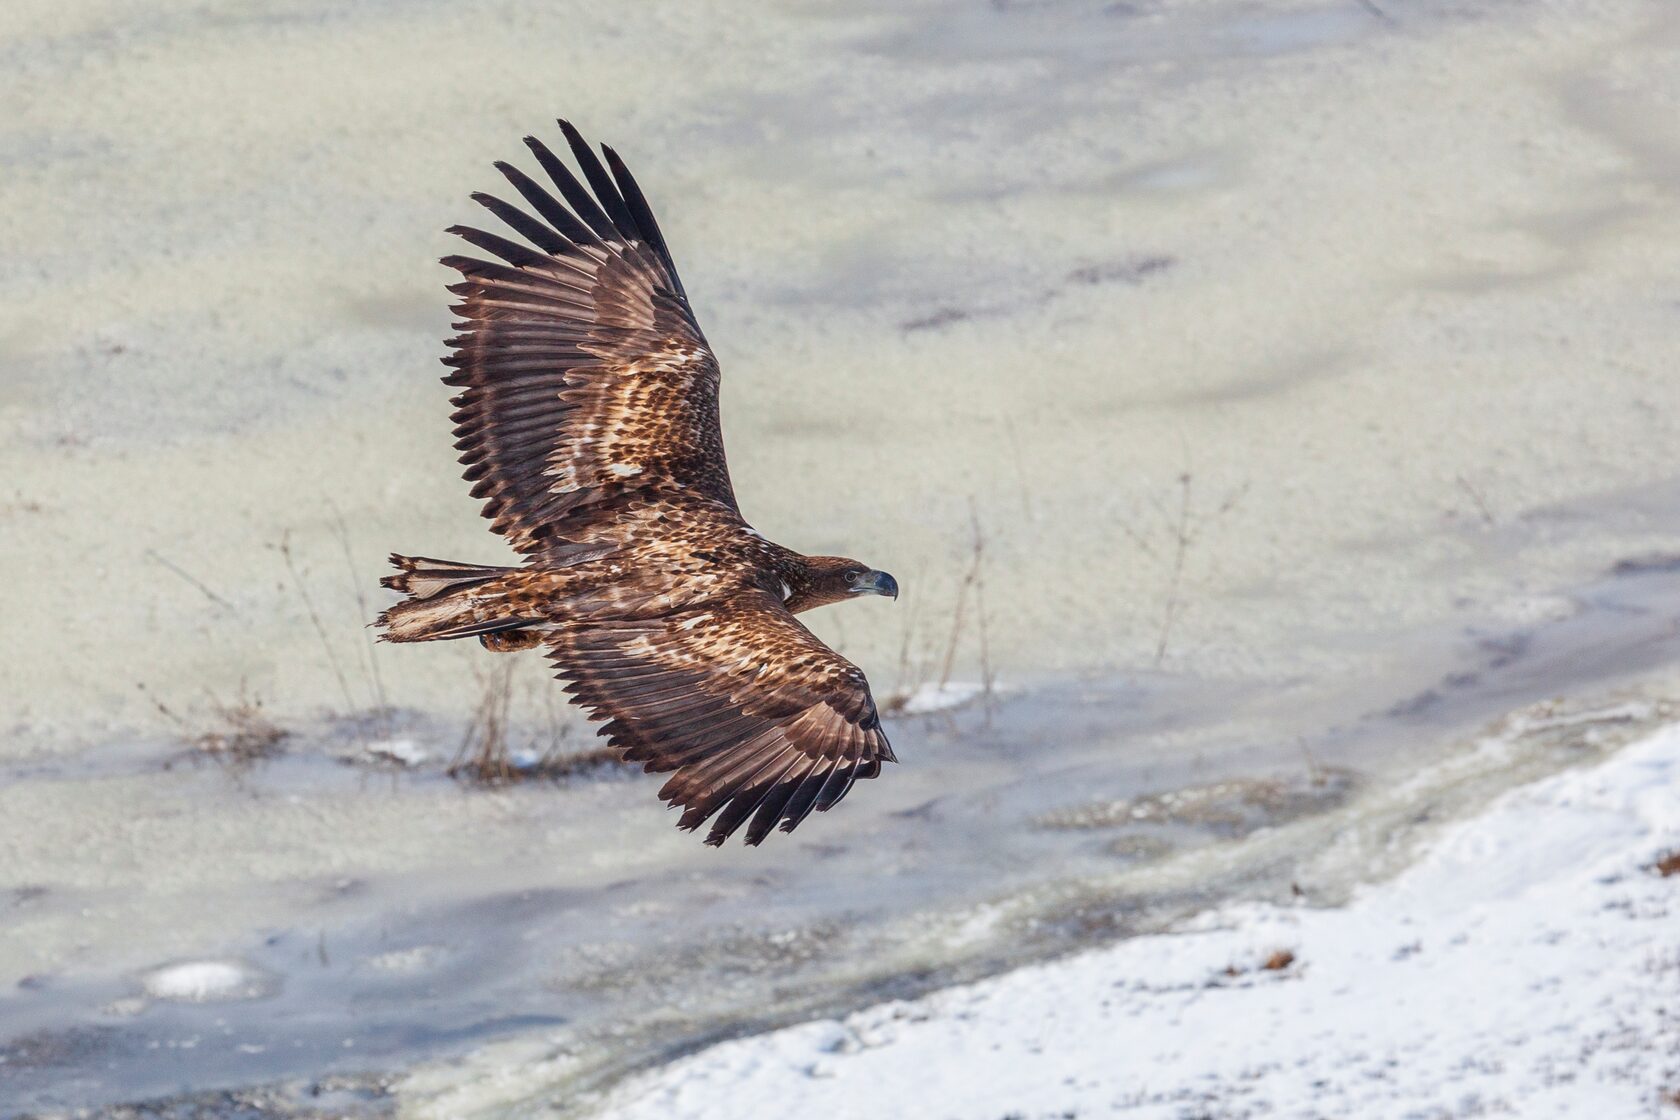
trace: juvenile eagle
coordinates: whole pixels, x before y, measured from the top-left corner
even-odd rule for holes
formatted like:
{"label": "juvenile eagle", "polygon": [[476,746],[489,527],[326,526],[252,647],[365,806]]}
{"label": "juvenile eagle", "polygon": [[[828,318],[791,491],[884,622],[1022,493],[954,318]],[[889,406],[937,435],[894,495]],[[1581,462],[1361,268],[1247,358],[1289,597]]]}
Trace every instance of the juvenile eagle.
{"label": "juvenile eagle", "polygon": [[466,477],[492,525],[525,560],[522,567],[491,567],[392,555],[398,573],[381,582],[407,596],[378,617],[384,641],[409,642],[476,637],[493,652],[546,646],[557,676],[622,756],[652,772],[672,772],[659,797],[684,809],[678,827],[691,830],[716,816],[705,843],[717,846],[744,825],[749,846],[837,804],[858,778],[873,778],[893,756],[863,673],[816,638],[794,615],[862,594],[898,595],[893,577],[849,558],[803,555],[762,538],[742,517],[732,490],[719,427],[719,367],[693,314],[661,232],[640,189],[612,148],[603,147],[605,166],[569,122],[559,124],[587,186],[540,140],[524,141],[563,199],[507,162],[495,164],[529,209],[480,192],[471,196],[523,241],[461,225],[448,230],[498,260],[453,255],[441,260],[464,277],[448,289],[460,298],[445,383],[461,387],[452,417]]}

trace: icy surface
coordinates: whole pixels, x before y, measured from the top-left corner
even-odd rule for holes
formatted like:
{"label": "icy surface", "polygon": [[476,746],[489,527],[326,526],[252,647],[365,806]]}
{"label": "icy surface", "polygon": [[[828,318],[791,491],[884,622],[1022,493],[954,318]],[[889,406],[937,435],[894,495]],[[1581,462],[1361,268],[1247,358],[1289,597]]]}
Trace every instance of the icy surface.
{"label": "icy surface", "polygon": [[1680,939],[1676,939],[1680,879],[1659,877],[1651,864],[1680,840],[1680,728],[1670,727],[1595,767],[1556,776],[1508,794],[1482,815],[1447,831],[1416,866],[1340,909],[1226,908],[1187,932],[1145,938],[961,988],[714,1047],[624,1087],[600,1113],[622,1119],[807,1114],[831,1118],[906,1115],[955,1118],[1120,1116],[1174,1120],[1185,1115],[1395,1118],[1491,1114],[1531,1118],[1648,1118],[1680,1083]]}

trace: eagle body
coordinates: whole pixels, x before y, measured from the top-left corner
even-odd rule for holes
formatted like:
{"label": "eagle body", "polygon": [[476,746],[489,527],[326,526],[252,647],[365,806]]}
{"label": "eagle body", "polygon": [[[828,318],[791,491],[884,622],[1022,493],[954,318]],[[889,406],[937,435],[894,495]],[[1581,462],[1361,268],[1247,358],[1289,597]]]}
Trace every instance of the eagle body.
{"label": "eagle body", "polygon": [[763,538],[740,514],[729,477],[718,418],[719,373],[646,200],[616,154],[604,147],[605,167],[569,123],[560,122],[583,181],[535,137],[525,142],[561,197],[508,163],[496,165],[531,210],[483,193],[472,196],[521,239],[458,226],[449,231],[496,258],[444,257],[464,278],[449,289],[460,299],[446,382],[463,389],[454,399],[456,447],[491,527],[525,558],[519,566],[484,566],[393,554],[398,573],[381,582],[406,596],[377,619],[384,640],[404,642],[475,638],[501,653],[544,645],[559,679],[625,759],[671,775],[659,795],[683,811],[678,827],[693,829],[714,818],[706,843],[719,844],[744,825],[747,844],[758,844],[775,826],[790,832],[812,811],[824,811],[894,758],[863,672],[823,644],[794,615],[862,594],[898,594],[892,577],[846,557],[806,556]]}

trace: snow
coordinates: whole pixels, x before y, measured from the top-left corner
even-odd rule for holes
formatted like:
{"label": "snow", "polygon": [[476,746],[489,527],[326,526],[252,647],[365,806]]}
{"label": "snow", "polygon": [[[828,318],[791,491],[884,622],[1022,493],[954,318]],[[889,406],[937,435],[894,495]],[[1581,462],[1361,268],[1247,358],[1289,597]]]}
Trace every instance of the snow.
{"label": "snow", "polygon": [[1344,909],[1229,906],[1174,934],[1147,937],[941,993],[718,1045],[627,1083],[609,1096],[601,1113],[623,1120],[719,1116],[1021,1118],[1117,1116],[1165,1120],[1188,1116],[1418,1118],[1488,1115],[1609,1120],[1660,1115],[1680,1083],[1680,878],[1661,878],[1651,864],[1680,839],[1680,728],[1670,726],[1600,764],[1520,788],[1440,835],[1419,862],[1390,882],[1367,887]]}
{"label": "snow", "polygon": [[416,766],[426,761],[429,757],[429,752],[412,738],[397,738],[369,743],[366,748],[369,753],[383,760],[394,761],[404,766]]}
{"label": "snow", "polygon": [[243,961],[226,959],[183,962],[158,968],[146,974],[142,982],[145,992],[154,999],[188,1002],[206,1002],[260,998],[273,990],[273,982],[267,974]]}
{"label": "snow", "polygon": [[976,682],[951,681],[951,682],[923,684],[908,694],[896,706],[897,712],[908,715],[920,715],[956,709],[973,701],[985,692],[985,686]]}

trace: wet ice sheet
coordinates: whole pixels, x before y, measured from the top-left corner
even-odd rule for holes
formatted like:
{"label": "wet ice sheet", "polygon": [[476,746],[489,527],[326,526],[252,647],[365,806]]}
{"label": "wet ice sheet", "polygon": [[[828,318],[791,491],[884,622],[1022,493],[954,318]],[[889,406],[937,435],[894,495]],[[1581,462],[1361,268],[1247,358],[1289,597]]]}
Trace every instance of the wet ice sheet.
{"label": "wet ice sheet", "polygon": [[[1663,692],[1629,688],[1680,655],[1680,565],[1651,565],[1578,591],[1576,613],[1513,631],[1463,635],[1449,665],[1418,663],[1414,682],[1287,697],[1178,680],[1042,685],[996,704],[891,724],[903,765],[781,844],[713,851],[663,827],[648,780],[614,776],[570,786],[464,793],[434,770],[372,772],[302,748],[235,777],[213,766],[162,771],[131,759],[118,827],[150,832],[186,815],[225,849],[177,882],[160,863],[156,882],[175,902],[111,882],[70,884],[82,861],[60,852],[51,886],[14,897],[6,913],[12,948],[45,954],[0,1008],[0,1047],[16,1094],[32,1107],[83,1105],[250,1084],[361,1073],[438,1116],[494,1115],[501,1106],[541,1107],[708,1040],[946,985],[1093,943],[1158,930],[1234,895],[1338,903],[1359,878],[1404,867],[1413,835],[1525,777],[1590,760],[1664,717]],[[230,960],[273,985],[252,1001],[182,1002],[146,990],[159,971]],[[250,879],[294,812],[314,820],[326,868],[272,885]],[[36,773],[29,830],[52,844],[58,792],[87,797],[88,783]],[[418,874],[391,866],[390,829],[416,832]],[[1547,701],[1563,683],[1626,696],[1598,703]]]}

